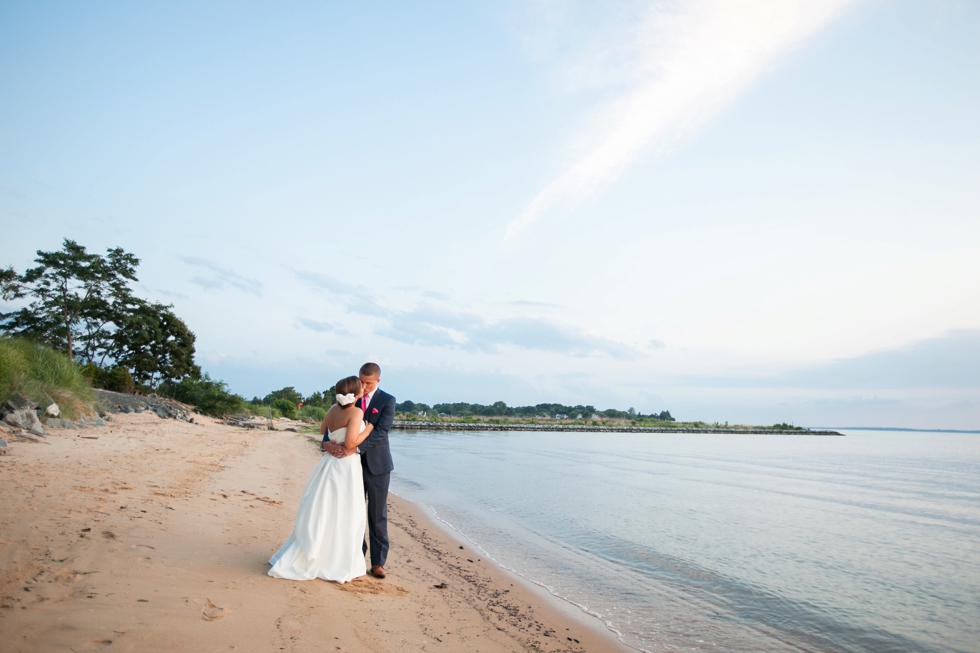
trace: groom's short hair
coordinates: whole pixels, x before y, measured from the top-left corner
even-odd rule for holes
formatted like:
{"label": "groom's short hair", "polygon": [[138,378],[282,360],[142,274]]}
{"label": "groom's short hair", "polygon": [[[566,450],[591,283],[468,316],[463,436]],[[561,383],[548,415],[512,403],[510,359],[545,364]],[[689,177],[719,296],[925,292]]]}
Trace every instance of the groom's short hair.
{"label": "groom's short hair", "polygon": [[359,375],[363,376],[372,377],[380,377],[381,373],[381,369],[379,365],[372,362],[368,362],[361,366],[359,371]]}

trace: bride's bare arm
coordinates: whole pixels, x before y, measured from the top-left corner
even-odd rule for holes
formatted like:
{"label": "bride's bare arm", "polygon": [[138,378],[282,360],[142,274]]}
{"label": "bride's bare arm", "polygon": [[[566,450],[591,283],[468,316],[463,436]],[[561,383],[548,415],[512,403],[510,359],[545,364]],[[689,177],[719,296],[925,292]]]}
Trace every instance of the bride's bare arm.
{"label": "bride's bare arm", "polygon": [[345,446],[350,450],[354,449],[373,431],[374,427],[372,424],[368,424],[362,432],[360,429],[364,415],[363,411],[356,407],[352,412],[354,413],[348,423],[345,440]]}
{"label": "bride's bare arm", "polygon": [[328,446],[331,442],[325,437],[328,429],[328,417],[333,410],[332,406],[323,419],[320,426],[320,433],[323,438],[321,444],[321,450],[328,450]]}

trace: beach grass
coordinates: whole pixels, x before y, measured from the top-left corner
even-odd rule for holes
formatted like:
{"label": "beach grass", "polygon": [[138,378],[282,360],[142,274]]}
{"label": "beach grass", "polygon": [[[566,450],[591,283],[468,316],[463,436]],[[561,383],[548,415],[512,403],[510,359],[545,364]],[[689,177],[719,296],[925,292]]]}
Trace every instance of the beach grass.
{"label": "beach grass", "polygon": [[19,338],[0,337],[0,400],[5,400],[17,392],[43,406],[56,402],[63,416],[72,419],[90,414],[96,398],[81,367],[66,355],[42,344]]}

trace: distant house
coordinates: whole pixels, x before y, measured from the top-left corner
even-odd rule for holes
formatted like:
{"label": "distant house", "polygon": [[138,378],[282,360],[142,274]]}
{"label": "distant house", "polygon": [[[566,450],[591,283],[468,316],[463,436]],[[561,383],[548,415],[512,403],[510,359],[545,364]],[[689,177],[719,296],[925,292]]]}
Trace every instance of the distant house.
{"label": "distant house", "polygon": [[576,418],[576,419],[580,420],[583,419],[583,415],[582,414],[578,414]]}
{"label": "distant house", "polygon": [[559,413],[555,415],[555,419],[561,420],[563,419],[567,419],[567,416],[568,415]]}
{"label": "distant house", "polygon": [[592,419],[595,420],[599,419],[599,415],[594,413],[592,415]]}

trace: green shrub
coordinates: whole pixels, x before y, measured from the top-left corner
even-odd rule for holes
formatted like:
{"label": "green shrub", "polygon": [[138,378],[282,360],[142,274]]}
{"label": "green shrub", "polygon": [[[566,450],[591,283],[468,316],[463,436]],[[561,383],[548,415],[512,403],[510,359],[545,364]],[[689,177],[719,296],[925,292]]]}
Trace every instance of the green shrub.
{"label": "green shrub", "polygon": [[297,404],[287,398],[278,398],[273,400],[271,404],[272,408],[277,410],[284,416],[290,419],[295,419],[297,411]]}
{"label": "green shrub", "polygon": [[101,368],[93,363],[89,363],[83,367],[83,371],[93,387],[121,393],[133,394],[136,388],[134,380],[128,369],[121,366],[117,366],[110,369]]}
{"label": "green shrub", "polygon": [[91,413],[91,406],[96,400],[81,367],[64,354],[41,344],[19,338],[2,337],[0,341],[0,402],[15,393],[19,393],[43,406],[56,402],[66,418],[73,419]]}
{"label": "green shrub", "polygon": [[237,413],[246,413],[250,407],[242,396],[228,392],[227,386],[223,381],[211,379],[206,372],[201,379],[186,378],[177,383],[167,382],[158,387],[158,393],[172,397],[178,401],[192,405],[201,413],[217,417]]}
{"label": "green shrub", "polygon": [[327,413],[326,409],[320,406],[309,406],[305,405],[299,410],[298,415],[299,419],[310,420],[317,424],[321,423]]}
{"label": "green shrub", "polygon": [[257,405],[251,402],[246,406],[247,411],[256,416],[268,417],[272,417],[272,411],[271,407],[262,405],[261,403]]}

